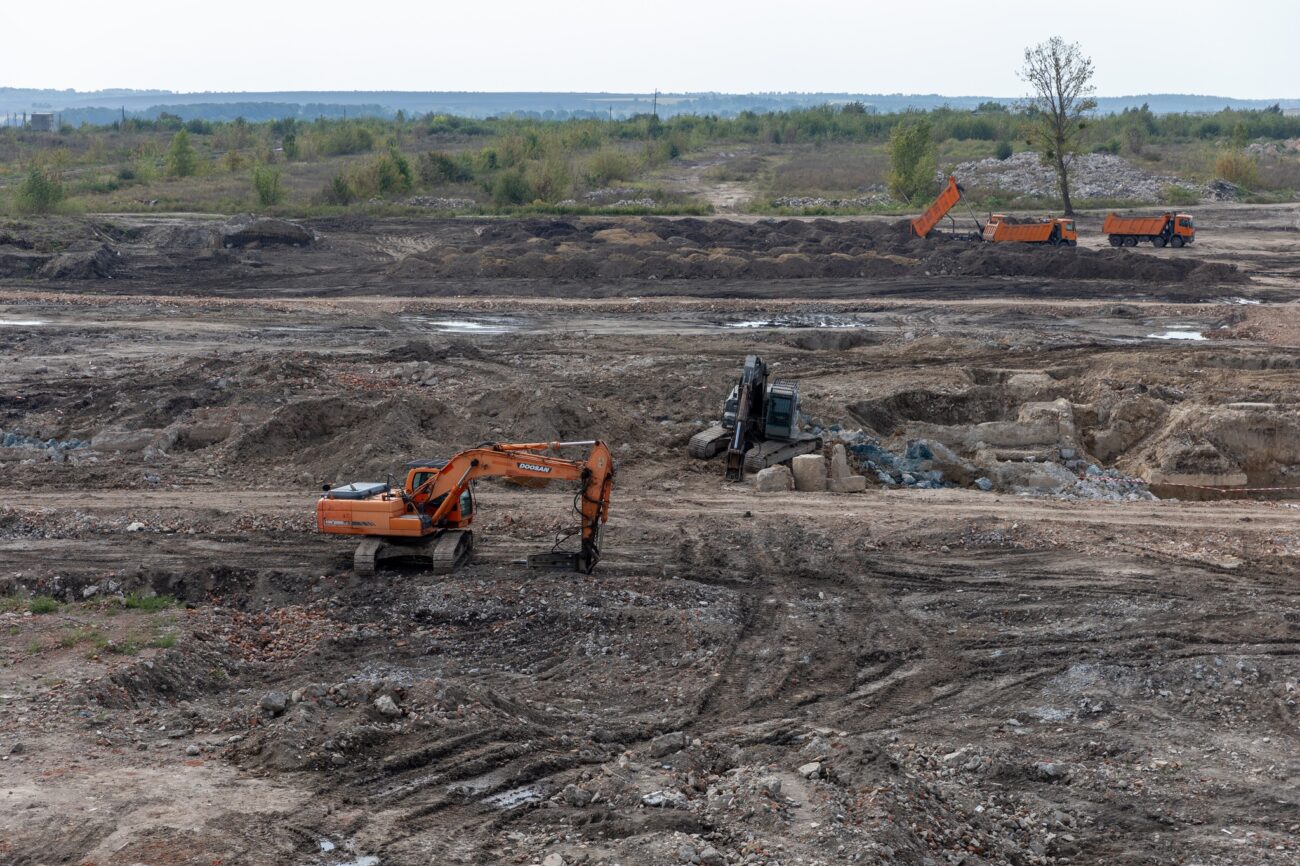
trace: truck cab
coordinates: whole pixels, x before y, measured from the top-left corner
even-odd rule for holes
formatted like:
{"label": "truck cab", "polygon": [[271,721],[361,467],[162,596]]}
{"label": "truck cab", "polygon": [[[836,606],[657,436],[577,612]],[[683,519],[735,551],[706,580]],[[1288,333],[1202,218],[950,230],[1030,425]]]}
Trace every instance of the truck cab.
{"label": "truck cab", "polygon": [[1173,230],[1173,235],[1181,237],[1185,243],[1190,243],[1194,240],[1195,234],[1195,226],[1193,217],[1188,214],[1176,214],[1174,219]]}

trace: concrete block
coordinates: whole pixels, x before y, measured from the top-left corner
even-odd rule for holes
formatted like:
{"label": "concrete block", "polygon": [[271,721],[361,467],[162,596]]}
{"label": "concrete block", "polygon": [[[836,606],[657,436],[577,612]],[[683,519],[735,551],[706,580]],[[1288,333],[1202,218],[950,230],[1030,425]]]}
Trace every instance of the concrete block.
{"label": "concrete block", "polygon": [[791,492],[794,488],[794,480],[790,469],[783,465],[779,464],[760,470],[755,476],[756,492],[773,493]]}
{"label": "concrete block", "polygon": [[866,480],[865,476],[855,475],[851,475],[843,478],[830,478],[828,481],[828,488],[831,493],[853,493],[864,492],[866,489]]}
{"label": "concrete block", "polygon": [[830,479],[841,479],[850,477],[852,473],[849,467],[846,448],[843,444],[838,443],[833,446],[830,467]]}
{"label": "concrete block", "polygon": [[795,490],[801,492],[818,492],[827,490],[827,471],[825,458],[820,455],[807,454],[794,457],[792,463]]}

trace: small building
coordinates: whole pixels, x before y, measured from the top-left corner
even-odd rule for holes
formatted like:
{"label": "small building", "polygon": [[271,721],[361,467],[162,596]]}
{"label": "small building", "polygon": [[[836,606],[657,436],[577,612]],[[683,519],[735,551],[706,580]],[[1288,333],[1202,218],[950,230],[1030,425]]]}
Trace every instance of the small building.
{"label": "small building", "polygon": [[34,131],[41,131],[48,132],[54,129],[54,113],[32,113],[29,117],[29,128]]}

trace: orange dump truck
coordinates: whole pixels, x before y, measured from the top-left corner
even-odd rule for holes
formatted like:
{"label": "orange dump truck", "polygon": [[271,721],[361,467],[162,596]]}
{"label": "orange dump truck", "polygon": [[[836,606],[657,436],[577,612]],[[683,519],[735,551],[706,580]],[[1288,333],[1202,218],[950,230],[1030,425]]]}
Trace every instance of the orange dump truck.
{"label": "orange dump truck", "polygon": [[1020,221],[1002,214],[992,214],[983,228],[982,235],[984,242],[1007,242],[1077,246],[1077,233],[1073,219],[1065,218],[1055,218],[1038,221]]}
{"label": "orange dump truck", "polygon": [[1102,230],[1107,236],[1111,246],[1136,246],[1139,241],[1149,241],[1156,247],[1172,246],[1178,248],[1192,243],[1195,237],[1195,226],[1191,215],[1166,213],[1156,217],[1122,217],[1112,212],[1105,218]]}

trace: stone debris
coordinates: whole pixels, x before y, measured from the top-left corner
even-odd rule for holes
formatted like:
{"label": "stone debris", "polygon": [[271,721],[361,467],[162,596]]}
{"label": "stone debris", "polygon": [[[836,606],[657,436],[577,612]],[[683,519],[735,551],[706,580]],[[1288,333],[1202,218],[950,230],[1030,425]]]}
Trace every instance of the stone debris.
{"label": "stone debris", "polygon": [[412,196],[406,200],[406,204],[415,207],[446,211],[468,210],[477,206],[477,202],[473,199],[467,198],[426,196]]}
{"label": "stone debris", "polygon": [[763,493],[782,493],[794,491],[794,479],[789,467],[781,463],[761,470],[755,475],[755,491]]}
{"label": "stone debris", "polygon": [[651,741],[648,751],[651,757],[660,758],[686,748],[687,740],[685,733],[679,731],[664,734]]}
{"label": "stone debris", "polygon": [[[1164,199],[1166,187],[1177,187],[1209,200],[1221,200],[1226,191],[1175,177],[1151,174],[1122,157],[1107,152],[1076,155],[1071,167],[1071,194],[1076,199],[1130,199],[1136,202],[1158,202]],[[968,190],[988,189],[1030,197],[1054,199],[1059,196],[1057,176],[1053,167],[1043,164],[1037,152],[1023,151],[1003,160],[990,158],[958,164],[952,172]]]}
{"label": "stone debris", "polygon": [[818,492],[827,490],[827,471],[825,458],[818,454],[805,454],[794,457],[791,462],[795,490],[801,492]]}

